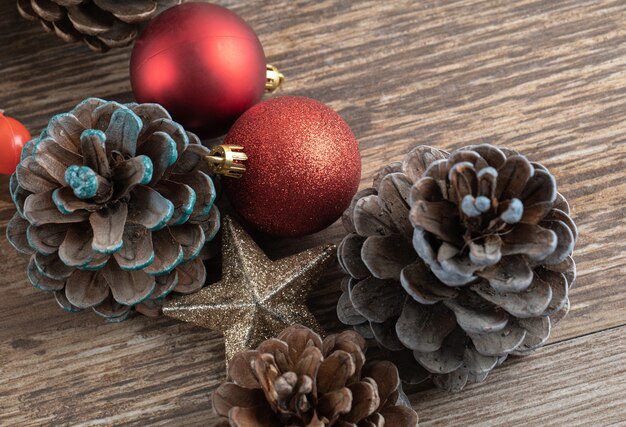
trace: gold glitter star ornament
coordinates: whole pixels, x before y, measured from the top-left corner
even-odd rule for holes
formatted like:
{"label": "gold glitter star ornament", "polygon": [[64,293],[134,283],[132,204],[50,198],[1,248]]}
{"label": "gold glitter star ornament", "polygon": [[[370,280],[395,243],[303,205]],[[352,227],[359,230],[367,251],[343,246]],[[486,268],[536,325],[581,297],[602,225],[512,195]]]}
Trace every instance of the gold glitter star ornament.
{"label": "gold glitter star ornament", "polygon": [[241,226],[229,217],[225,217],[222,226],[222,246],[223,268],[221,281],[207,286],[196,293],[167,301],[162,312],[167,316],[213,330],[221,331],[224,335],[227,362],[238,352],[256,347],[262,342],[276,335],[285,328],[294,324],[302,324],[321,332],[321,327],[306,306],[306,297],[330,263],[334,261],[335,245],[324,245],[275,261],[270,260]]}

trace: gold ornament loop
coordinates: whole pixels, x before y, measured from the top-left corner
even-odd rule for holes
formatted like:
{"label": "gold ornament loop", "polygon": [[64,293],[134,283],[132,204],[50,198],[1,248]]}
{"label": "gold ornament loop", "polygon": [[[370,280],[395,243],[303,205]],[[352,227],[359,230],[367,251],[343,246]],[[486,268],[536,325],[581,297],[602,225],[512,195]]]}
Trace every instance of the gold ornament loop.
{"label": "gold ornament loop", "polygon": [[285,79],[284,75],[274,66],[270,64],[266,64],[266,78],[265,91],[270,93],[274,92],[280,88]]}
{"label": "gold ornament loop", "polygon": [[218,174],[237,179],[241,178],[246,170],[245,165],[241,162],[248,160],[248,156],[242,151],[245,147],[232,145],[219,145],[214,147],[210,153],[205,159],[212,173]]}

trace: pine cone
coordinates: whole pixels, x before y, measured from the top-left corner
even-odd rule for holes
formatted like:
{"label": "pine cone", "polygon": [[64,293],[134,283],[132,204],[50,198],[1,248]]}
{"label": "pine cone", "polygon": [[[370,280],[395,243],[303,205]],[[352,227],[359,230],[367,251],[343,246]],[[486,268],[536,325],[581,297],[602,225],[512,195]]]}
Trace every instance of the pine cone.
{"label": "pine cone", "polygon": [[382,426],[405,427],[417,426],[418,416],[408,405],[408,400],[402,391],[397,369],[391,362],[378,362],[365,366],[365,340],[353,330],[327,337],[324,341],[311,330],[302,326],[293,326],[284,330],[277,338],[265,341],[255,351],[246,351],[236,354],[229,365],[229,375],[232,381],[221,385],[213,395],[213,405],[217,415],[229,419],[230,425],[243,427],[266,426],[321,427],[325,426],[348,427]]}
{"label": "pine cone", "polygon": [[[436,385],[451,390],[461,390],[467,382],[482,382],[489,372],[510,354],[523,355],[543,345],[548,338],[551,329],[569,310],[568,290],[575,278],[576,267],[571,256],[577,235],[566,200],[557,192],[555,180],[546,168],[513,151],[486,145],[463,147],[449,154],[431,147],[419,146],[407,155],[403,162],[389,165],[375,178],[374,187],[359,192],[344,215],[344,226],[350,233],[338,247],[339,262],[350,277],[345,281],[338,307],[339,318],[396,355],[406,363],[407,354],[413,359],[405,377],[417,381],[433,374]],[[404,379],[404,363],[398,362]]]}
{"label": "pine cone", "polygon": [[22,160],[11,179],[11,194],[18,210],[7,227],[7,237],[17,250],[32,255],[27,272],[30,282],[39,289],[54,292],[59,305],[70,311],[88,308],[111,320],[123,320],[136,304],[141,312],[154,312],[168,292],[190,293],[199,290],[204,284],[206,271],[200,255],[205,243],[214,237],[219,227],[219,212],[214,205],[215,190],[203,158],[209,153],[196,136],[172,121],[168,113],[157,104],[121,104],[91,98],[84,101],[69,113],[54,116],[41,136],[27,143],[22,152]]}
{"label": "pine cone", "polygon": [[82,41],[94,51],[103,52],[110,49],[129,45],[137,36],[142,24],[146,23],[166,8],[179,4],[182,0],[29,0],[17,0],[17,9],[23,17],[30,20],[39,20],[46,31],[53,32],[66,42]]}

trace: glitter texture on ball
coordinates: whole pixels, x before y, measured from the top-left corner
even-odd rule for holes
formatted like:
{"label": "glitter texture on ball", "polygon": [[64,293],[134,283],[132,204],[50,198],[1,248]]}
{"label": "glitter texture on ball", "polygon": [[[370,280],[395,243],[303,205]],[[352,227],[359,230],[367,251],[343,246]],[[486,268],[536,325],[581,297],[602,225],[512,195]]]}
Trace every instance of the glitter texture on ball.
{"label": "glitter texture on ball", "polygon": [[284,96],[271,99],[256,105],[240,117],[226,137],[225,144],[243,146],[249,158],[246,163],[247,171],[242,179],[224,179],[224,189],[234,207],[243,219],[260,231],[274,236],[287,237],[303,236],[322,230],[337,220],[348,206],[358,187],[361,171],[361,160],[357,141],[347,123],[331,108],[317,101],[303,97]]}

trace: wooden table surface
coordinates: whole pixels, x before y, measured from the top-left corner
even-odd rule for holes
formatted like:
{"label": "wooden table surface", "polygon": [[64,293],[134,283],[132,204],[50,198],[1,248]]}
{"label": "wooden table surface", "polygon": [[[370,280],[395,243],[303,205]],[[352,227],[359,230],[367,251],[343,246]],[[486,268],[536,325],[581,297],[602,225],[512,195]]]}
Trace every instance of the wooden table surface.
{"label": "wooden table surface", "polygon": [[[365,1],[221,0],[220,4],[234,9],[258,31],[270,62],[278,65],[288,78],[282,94],[311,96],[334,107],[352,127],[359,140],[363,158],[363,186],[369,185],[373,173],[417,144],[430,144],[446,149],[483,142],[514,148],[545,164],[556,175],[560,190],[569,200],[581,234],[574,254],[580,272],[571,296],[572,312],[556,327],[547,347],[527,358],[510,360],[491,374],[485,383],[452,395],[432,389],[410,394],[410,400],[420,416],[420,426],[576,426],[626,425],[626,5],[624,1],[535,0],[513,1]],[[73,315],[62,312],[50,296],[29,286],[24,275],[28,258],[16,254],[5,239],[0,240],[0,425],[214,425],[209,395],[224,378],[223,343],[221,335],[171,320],[136,317],[121,324],[107,324],[89,312]],[[52,115],[66,111],[88,95],[121,101],[131,101],[128,67],[130,48],[99,56],[78,45],[64,45],[32,23],[20,20],[12,0],[3,0],[0,9],[0,106],[37,134]],[[339,294],[340,273],[333,267],[309,300],[312,311],[329,330],[341,330],[334,308]],[[344,231],[339,222],[323,232],[300,240],[258,239],[270,256],[281,257],[322,242],[339,242]],[[3,179],[0,223],[2,233],[13,212]]]}

